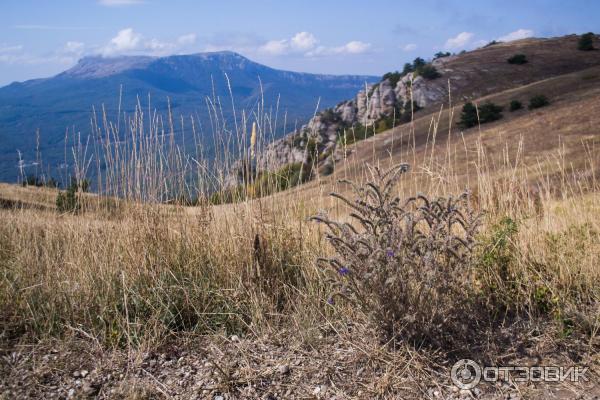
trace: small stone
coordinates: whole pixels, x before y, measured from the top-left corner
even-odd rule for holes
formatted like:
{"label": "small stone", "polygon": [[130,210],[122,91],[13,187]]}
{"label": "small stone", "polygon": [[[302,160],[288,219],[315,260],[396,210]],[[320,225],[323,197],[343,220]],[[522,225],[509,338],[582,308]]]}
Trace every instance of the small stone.
{"label": "small stone", "polygon": [[85,378],[89,373],[90,372],[84,369],[80,371],[80,373],[81,377]]}
{"label": "small stone", "polygon": [[281,375],[285,375],[289,373],[290,371],[290,369],[288,365],[280,365],[278,368],[279,372]]}
{"label": "small stone", "polygon": [[240,338],[236,335],[232,335],[230,338],[231,341],[234,342],[239,342],[240,340]]}
{"label": "small stone", "polygon": [[69,389],[68,394],[68,396],[69,398],[73,398],[75,394],[75,390],[76,389],[73,388]]}
{"label": "small stone", "polygon": [[100,386],[98,385],[93,385],[87,382],[83,385],[82,390],[83,394],[89,397],[95,396],[99,391]]}
{"label": "small stone", "polygon": [[224,400],[224,397],[220,395],[216,395],[213,399],[214,400]]}
{"label": "small stone", "polygon": [[72,375],[73,375],[74,378],[78,378],[82,375],[81,374],[79,370],[75,370],[77,371],[74,371]]}

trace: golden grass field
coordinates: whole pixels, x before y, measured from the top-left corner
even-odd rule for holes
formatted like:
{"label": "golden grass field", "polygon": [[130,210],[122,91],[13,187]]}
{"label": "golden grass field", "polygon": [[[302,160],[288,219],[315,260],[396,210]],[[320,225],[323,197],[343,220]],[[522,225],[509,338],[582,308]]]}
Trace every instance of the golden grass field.
{"label": "golden grass field", "polygon": [[[552,104],[539,110],[506,112],[500,121],[462,131],[454,126],[462,104],[433,111],[411,122],[350,146],[332,174],[271,196],[228,205],[188,207],[113,199],[82,193],[83,210],[78,214],[56,212],[56,190],[0,184],[0,346],[2,350],[0,398],[52,396],[56,398],[76,397],[129,398],[305,398],[352,399],[375,398],[576,398],[600,396],[600,197],[597,174],[600,163],[600,67],[594,67],[499,92],[481,99],[502,104],[538,93],[546,94]],[[324,238],[324,227],[307,219],[322,211],[347,221],[348,209],[328,194],[332,191],[347,193],[336,181],[344,177],[362,185],[370,180],[366,163],[385,167],[406,162],[411,167],[394,191],[402,199],[420,192],[432,197],[454,195],[469,188],[475,208],[484,212],[473,268],[466,276],[478,297],[484,299],[496,313],[494,323],[473,332],[472,347],[436,348],[405,340],[382,344],[367,314],[346,300],[328,305],[331,275],[315,260],[332,252]],[[466,355],[488,365],[578,364],[589,366],[589,383],[538,384],[507,382],[501,385],[482,385],[477,391],[466,393],[454,390],[448,372],[457,357]]]}

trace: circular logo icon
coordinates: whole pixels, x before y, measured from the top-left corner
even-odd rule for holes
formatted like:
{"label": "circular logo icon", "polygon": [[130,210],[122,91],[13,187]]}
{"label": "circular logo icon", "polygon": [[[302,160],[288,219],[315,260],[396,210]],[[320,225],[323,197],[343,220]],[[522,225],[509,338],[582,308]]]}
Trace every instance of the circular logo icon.
{"label": "circular logo icon", "polygon": [[453,383],[460,389],[472,389],[480,382],[482,373],[481,367],[475,361],[468,359],[462,359],[454,364],[451,370],[451,378]]}

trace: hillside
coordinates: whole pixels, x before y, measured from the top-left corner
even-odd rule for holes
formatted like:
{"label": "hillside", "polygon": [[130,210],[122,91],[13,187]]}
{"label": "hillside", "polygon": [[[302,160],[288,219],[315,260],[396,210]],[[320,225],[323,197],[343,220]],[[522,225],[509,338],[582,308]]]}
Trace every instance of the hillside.
{"label": "hillside", "polygon": [[[281,128],[273,134],[280,135],[298,122],[303,122],[312,116],[319,100],[321,107],[328,107],[352,95],[367,83],[377,79],[369,76],[337,76],[300,73],[278,70],[256,63],[238,54],[230,52],[218,52],[164,57],[160,58],[136,56],[110,58],[86,57],[72,68],[51,78],[12,83],[0,89],[0,181],[14,182],[18,175],[18,150],[22,153],[23,165],[28,166],[26,173],[32,173],[38,158],[36,154],[37,132],[39,128],[39,147],[42,165],[38,168],[56,175],[59,165],[65,163],[65,131],[70,128],[67,149],[73,145],[74,132],[81,132],[84,142],[91,129],[92,106],[96,109],[98,120],[102,122],[101,109],[106,110],[109,121],[117,122],[120,91],[122,86],[122,111],[132,114],[139,101],[144,110],[156,111],[166,119],[168,114],[167,103],[169,98],[173,117],[178,122],[181,115],[187,120],[194,117],[200,131],[201,141],[209,156],[215,132],[208,114],[206,98],[210,97],[224,122],[233,126],[231,98],[225,74],[229,79],[234,102],[240,114],[245,109],[248,115],[259,105],[278,117]],[[177,143],[184,142],[177,122],[175,131]],[[282,127],[285,119],[289,128]]]}
{"label": "hillside", "polygon": [[[319,156],[316,166],[322,176],[332,172],[333,167],[343,156],[340,151],[343,143],[349,143],[384,131],[394,126],[404,130],[413,117],[418,120],[424,118],[420,129],[427,129],[431,119],[427,116],[438,112],[449,104],[462,106],[467,101],[484,102],[487,96],[498,95],[507,91],[600,65],[600,51],[581,51],[577,49],[578,36],[572,35],[547,39],[527,39],[506,43],[498,43],[468,52],[436,59],[427,65],[434,66],[439,76],[427,79],[415,72],[404,74],[397,73],[359,92],[355,97],[317,115],[306,125],[268,146],[257,159],[256,170],[276,171],[289,164],[300,163],[307,165],[314,164],[308,148],[316,148]],[[567,86],[558,91],[553,88],[552,83],[540,87],[541,94],[545,93],[559,95],[585,84],[588,78],[591,88],[595,83],[594,73],[590,72],[592,77],[585,78],[574,87]],[[511,64],[506,61],[515,54],[525,54],[528,63],[520,65]],[[531,96],[536,95],[534,86],[523,90],[519,98],[525,105]],[[425,139],[427,132],[417,131],[415,136]],[[507,112],[509,99],[502,104]],[[457,108],[455,116],[461,112]],[[411,110],[411,99],[414,103]]]}

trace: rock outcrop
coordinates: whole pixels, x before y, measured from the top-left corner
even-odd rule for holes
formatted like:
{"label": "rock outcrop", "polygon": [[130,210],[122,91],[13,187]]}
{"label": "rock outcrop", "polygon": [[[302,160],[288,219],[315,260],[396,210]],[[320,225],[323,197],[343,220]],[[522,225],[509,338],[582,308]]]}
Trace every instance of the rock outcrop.
{"label": "rock outcrop", "polygon": [[[317,161],[319,171],[331,171],[334,163],[340,156],[341,151],[338,149],[339,137],[345,130],[356,126],[371,127],[379,121],[386,119],[400,121],[401,112],[409,112],[411,99],[418,108],[424,108],[444,100],[447,95],[447,85],[442,78],[429,80],[410,71],[394,81],[388,77],[377,83],[367,86],[352,99],[343,102],[332,108],[324,110],[315,116],[306,124],[282,138],[271,143],[258,153],[253,163],[253,171],[276,171],[289,164],[314,162],[314,151],[318,154]],[[433,64],[443,77],[445,60],[437,59]]]}

